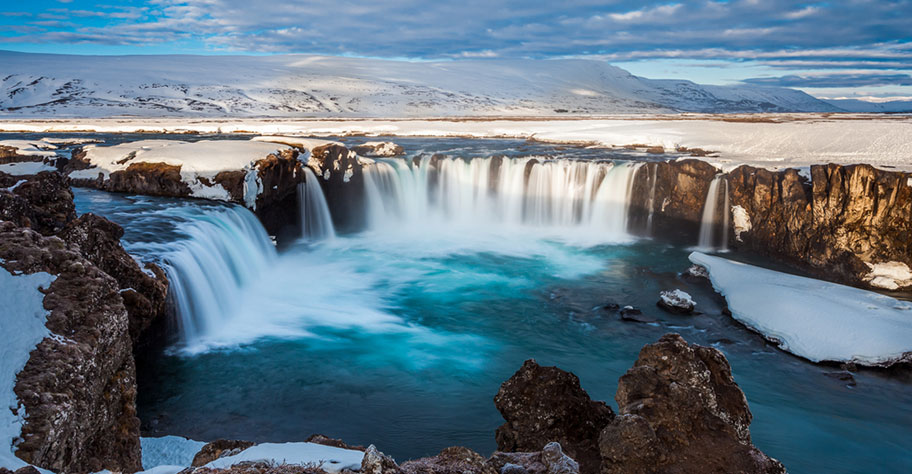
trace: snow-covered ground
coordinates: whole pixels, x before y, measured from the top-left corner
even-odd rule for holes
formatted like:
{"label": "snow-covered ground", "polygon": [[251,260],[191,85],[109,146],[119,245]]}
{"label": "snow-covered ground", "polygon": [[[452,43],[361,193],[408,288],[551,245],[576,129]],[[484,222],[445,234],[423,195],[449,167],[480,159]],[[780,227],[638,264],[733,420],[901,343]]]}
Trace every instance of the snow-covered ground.
{"label": "snow-covered ground", "polygon": [[714,288],[726,298],[733,318],[777,343],[782,349],[814,362],[827,361],[849,361],[871,366],[888,365],[904,358],[912,359],[912,304],[873,292],[813,279],[786,274],[695,252],[689,257],[692,262],[707,267]]}
{"label": "snow-covered ground", "polygon": [[[242,170],[247,171],[245,201],[249,207],[253,208],[262,186],[255,170],[255,163],[269,155],[290,148],[278,137],[269,137],[265,139],[244,141],[226,140],[205,140],[194,142],[186,142],[178,140],[143,140],[111,146],[90,144],[85,147],[85,159],[95,167],[72,172],[69,177],[77,179],[94,179],[100,174],[106,178],[113,172],[123,170],[136,163],[162,163],[181,167],[181,178],[190,188],[194,197],[222,200],[230,200],[229,192],[220,185],[211,181],[222,171]],[[284,140],[308,149],[328,142],[317,140],[291,140]]]}
{"label": "snow-covered ground", "polygon": [[171,119],[18,120],[0,120],[0,131],[55,132],[97,131],[111,133],[145,131],[172,133],[227,133],[244,132],[267,135],[340,136],[348,135],[457,137],[509,137],[610,146],[638,144],[663,147],[670,151],[678,147],[697,148],[717,152],[714,156],[701,158],[727,170],[743,163],[773,169],[828,163],[848,164],[867,163],[884,168],[912,172],[912,117],[857,116],[833,118],[822,115],[783,114],[779,115],[715,116],[709,115],[671,115],[590,119],[526,119],[472,120],[466,119],[414,120],[388,119],[331,120],[223,119],[213,120]]}
{"label": "snow-covered ground", "polygon": [[304,55],[230,56],[143,55],[139,56],[81,56],[4,52],[0,52],[4,73],[0,83],[0,114],[28,117],[195,116],[393,116],[397,117],[596,114],[688,111],[693,112],[817,112],[840,111],[837,107],[794,89],[748,85],[711,87],[684,80],[655,80],[638,77],[603,61],[576,59],[550,60],[509,60],[499,59],[422,62]]}
{"label": "snow-covered ground", "polygon": [[29,354],[50,332],[45,325],[48,312],[43,307],[44,294],[38,288],[47,288],[56,277],[47,273],[21,274],[13,274],[0,266],[0,309],[0,334],[4,335],[3,343],[0,347],[0,466],[14,470],[28,465],[13,454],[15,450],[13,443],[20,435],[24,415],[14,391],[16,376],[24,367],[29,358]]}
{"label": "snow-covered ground", "polygon": [[[364,456],[362,451],[346,449],[307,442],[291,442],[289,443],[263,443],[248,448],[234,455],[222,457],[204,465],[208,468],[227,468],[243,462],[263,462],[273,464],[283,464],[320,467],[326,472],[337,473],[344,469],[359,470]],[[175,436],[166,436],[159,438],[142,438],[143,466],[145,474],[155,474],[176,473],[190,466],[194,456],[206,443]]]}

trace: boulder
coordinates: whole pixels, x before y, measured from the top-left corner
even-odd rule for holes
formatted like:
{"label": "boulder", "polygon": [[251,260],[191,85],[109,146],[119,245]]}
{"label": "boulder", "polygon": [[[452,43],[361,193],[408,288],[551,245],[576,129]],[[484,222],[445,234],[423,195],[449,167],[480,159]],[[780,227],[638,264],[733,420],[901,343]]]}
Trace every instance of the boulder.
{"label": "boulder", "polygon": [[374,445],[369,445],[365,452],[360,471],[361,474],[399,474],[402,472],[399,467],[393,459],[379,451]]}
{"label": "boulder", "polygon": [[486,463],[501,474],[509,473],[546,474],[580,474],[579,464],[563,452],[559,442],[550,442],[539,452],[521,452],[517,453],[495,452]]}
{"label": "boulder", "polygon": [[691,296],[687,293],[679,289],[667,290],[660,292],[660,297],[656,305],[667,311],[678,314],[690,314],[694,311],[696,304]]}
{"label": "boulder", "polygon": [[506,421],[496,432],[498,450],[507,452],[524,451],[537,451],[550,442],[557,441],[569,455],[579,462],[582,472],[597,472],[599,464],[598,437],[600,432],[615,417],[612,409],[603,402],[591,400],[587,393],[580,386],[579,379],[573,374],[554,367],[543,367],[530,359],[508,380],[504,382],[495,398],[495,405]]}
{"label": "boulder", "polygon": [[782,464],[767,456],[751,444],[749,429],[751,415],[743,393],[732,378],[730,366],[722,353],[712,348],[689,344],[677,334],[667,334],[656,343],[644,346],[633,368],[620,378],[616,398],[620,414],[602,430],[599,440],[603,474],[616,473],[698,472],[785,473]]}
{"label": "boulder", "polygon": [[500,474],[485,462],[487,461],[481,455],[467,448],[455,446],[443,449],[438,455],[405,462],[400,467],[402,473],[409,474],[462,474],[466,473],[479,474]]}
{"label": "boulder", "polygon": [[202,466],[222,457],[232,456],[254,445],[253,442],[237,440],[218,439],[205,445],[197,452],[192,461],[191,466],[197,467]]}
{"label": "boulder", "polygon": [[46,337],[35,347],[23,369],[18,373],[14,389],[25,415],[15,455],[28,463],[57,472],[80,473],[104,470],[133,472],[141,469],[139,421],[136,415],[136,383],[128,316],[116,281],[74,250],[68,249],[64,241],[57,237],[45,237],[29,228],[16,227],[12,222],[0,222],[0,264],[9,271],[26,273],[45,272],[58,276],[45,291],[44,306],[49,312],[46,325],[54,337]]}

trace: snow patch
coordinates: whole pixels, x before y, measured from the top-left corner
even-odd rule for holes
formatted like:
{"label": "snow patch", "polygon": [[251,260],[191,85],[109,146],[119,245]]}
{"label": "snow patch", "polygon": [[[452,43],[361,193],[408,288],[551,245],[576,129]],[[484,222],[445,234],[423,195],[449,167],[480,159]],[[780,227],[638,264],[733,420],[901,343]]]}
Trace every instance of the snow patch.
{"label": "snow patch", "polygon": [[34,175],[46,171],[57,171],[56,167],[55,167],[43,162],[12,162],[14,163],[0,164],[0,172],[16,176],[21,176]]}
{"label": "snow patch", "polygon": [[904,287],[912,286],[912,270],[906,263],[893,261],[894,262],[876,263],[878,264],[866,263],[866,265],[872,270],[865,276],[865,280],[869,282],[871,286],[889,290],[897,290]]}
{"label": "snow patch", "polygon": [[178,471],[190,466],[194,457],[206,443],[177,436],[165,436],[156,438],[146,437],[141,437],[142,459],[142,467],[147,470],[164,466],[183,466]]}
{"label": "snow patch", "polygon": [[219,183],[209,186],[197,179],[188,184],[191,191],[191,196],[199,198],[226,201],[230,201],[230,195],[226,189]]}
{"label": "snow patch", "polygon": [[301,150],[310,151],[320,146],[335,144],[342,145],[339,142],[317,139],[289,136],[263,135],[252,138],[253,141],[265,142],[281,144],[297,148]]}
{"label": "snow patch", "polygon": [[733,318],[777,344],[782,349],[814,362],[828,361],[849,362],[873,366],[886,366],[901,360],[912,359],[912,304],[873,292],[846,286],[769,270],[693,251],[689,257],[690,261],[708,268],[714,289],[726,298]]}
{"label": "snow patch", "polygon": [[737,241],[742,242],[741,234],[750,231],[752,227],[750,217],[746,210],[741,205],[736,205],[731,207],[735,237]]}
{"label": "snow patch", "polygon": [[24,183],[28,181],[23,179],[18,181],[13,185],[9,187],[5,188],[1,188],[4,190],[10,192],[12,192],[17,188]]}
{"label": "snow patch", "polygon": [[297,443],[265,443],[253,446],[236,455],[217,459],[204,466],[208,468],[226,468],[245,461],[258,462],[273,462],[282,464],[319,466],[324,470],[331,473],[341,472],[343,469],[360,470],[364,452],[305,442]]}
{"label": "snow patch", "polygon": [[0,140],[0,146],[13,147],[18,155],[42,157],[56,157],[56,152],[54,151],[57,147],[50,143],[40,141],[20,140]]}
{"label": "snow patch", "polygon": [[52,335],[45,325],[48,313],[43,306],[44,295],[38,288],[47,288],[57,277],[45,272],[15,275],[0,266],[0,287],[4,290],[0,294],[0,334],[5,335],[3,347],[0,351],[0,466],[14,470],[28,465],[13,454],[15,450],[14,444],[22,430],[24,412],[14,392],[16,376],[24,367],[29,358],[29,354],[44,338]]}

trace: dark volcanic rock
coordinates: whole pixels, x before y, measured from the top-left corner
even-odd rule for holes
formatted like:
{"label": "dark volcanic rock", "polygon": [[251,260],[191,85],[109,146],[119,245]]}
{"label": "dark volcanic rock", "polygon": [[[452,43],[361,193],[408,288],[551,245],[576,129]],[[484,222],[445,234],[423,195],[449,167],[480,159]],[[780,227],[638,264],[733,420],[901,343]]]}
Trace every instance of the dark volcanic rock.
{"label": "dark volcanic rock", "polygon": [[73,195],[68,186],[68,179],[56,172],[43,172],[33,176],[23,177],[0,173],[0,188],[16,187],[11,191],[0,189],[0,220],[10,221],[21,227],[29,227],[44,235],[52,235],[60,231],[69,222],[76,218]]}
{"label": "dark volcanic rock", "polygon": [[254,442],[235,440],[218,439],[205,445],[197,452],[192,461],[191,466],[197,467],[202,466],[222,457],[231,456],[237,454],[246,449],[254,445]]}
{"label": "dark volcanic rock", "polygon": [[657,306],[667,311],[678,314],[690,314],[694,311],[696,304],[688,293],[678,289],[670,290],[661,291],[659,300],[657,302]]}
{"label": "dark volcanic rock", "polygon": [[364,452],[368,448],[358,445],[349,445],[340,439],[333,438],[320,434],[313,434],[304,441],[317,444],[345,449],[361,451]]}
{"label": "dark volcanic rock", "polygon": [[116,281],[55,237],[44,237],[30,229],[16,227],[12,222],[0,222],[0,260],[7,270],[26,273],[44,271],[58,276],[46,291],[44,306],[49,312],[46,327],[58,337],[46,338],[30,353],[29,361],[18,375],[14,390],[26,414],[16,455],[27,462],[51,470],[70,473],[95,472],[104,469],[131,472],[141,469],[138,419],[135,407],[136,392],[135,371],[128,328],[128,317]]}
{"label": "dark volcanic rock", "polygon": [[629,218],[629,227],[632,232],[660,236],[664,239],[687,244],[692,244],[696,242],[706,196],[711,182],[718,172],[716,168],[704,161],[691,159],[686,160],[652,163],[642,166],[637,172],[631,192],[631,206]]}
{"label": "dark volcanic rock", "polygon": [[716,349],[689,344],[676,334],[668,334],[656,343],[644,346],[633,368],[620,378],[616,399],[621,413],[601,432],[599,443],[602,460],[602,473],[691,473],[785,473],[783,466],[751,445],[749,430],[751,416],[745,397],[731,376],[731,369],[725,357]]}
{"label": "dark volcanic rock", "polygon": [[400,467],[401,473],[412,474],[462,474],[466,473],[479,474],[500,474],[487,464],[484,458],[477,453],[467,448],[457,446],[445,448],[438,455],[405,462]]}
{"label": "dark volcanic rock", "polygon": [[108,180],[104,182],[103,189],[108,191],[157,196],[188,197],[191,193],[189,186],[181,180],[181,166],[162,163],[152,163],[140,162],[129,165],[126,170],[116,171],[111,173]]}
{"label": "dark volcanic rock", "polygon": [[143,272],[138,263],[125,251],[120,242],[124,230],[115,223],[94,214],[85,214],[69,223],[60,235],[67,243],[69,247],[79,253],[117,281],[130,321],[130,334],[133,341],[138,341],[139,337],[165,309],[168,282],[163,270],[153,263],[145,264],[155,277]]}
{"label": "dark volcanic rock", "polygon": [[554,367],[543,367],[530,359],[508,380],[504,382],[495,398],[495,405],[507,422],[496,430],[496,438],[499,450],[507,452],[522,451],[537,451],[551,441],[557,441],[571,457],[580,463],[582,472],[596,472],[599,466],[598,437],[600,432],[614,417],[613,410],[603,402],[591,400],[585,390],[580,387],[579,379],[573,374]]}

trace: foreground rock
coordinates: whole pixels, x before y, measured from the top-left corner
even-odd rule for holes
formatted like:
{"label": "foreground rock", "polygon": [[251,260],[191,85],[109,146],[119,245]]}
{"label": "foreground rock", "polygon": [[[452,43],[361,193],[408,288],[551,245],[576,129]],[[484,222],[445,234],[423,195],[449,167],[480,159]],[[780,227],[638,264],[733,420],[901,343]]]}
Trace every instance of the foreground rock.
{"label": "foreground rock", "polygon": [[116,281],[55,237],[45,237],[31,229],[19,227],[10,222],[0,222],[0,263],[7,271],[25,273],[46,272],[57,277],[46,291],[44,306],[49,312],[46,325],[54,337],[46,337],[35,347],[23,369],[17,375],[14,391],[25,415],[15,455],[28,463],[58,472],[96,472],[103,469],[132,472],[140,469],[139,421],[135,409],[136,385],[128,316]]}
{"label": "foreground rock", "polygon": [[768,457],[751,444],[749,428],[752,417],[743,394],[731,376],[731,369],[725,357],[716,349],[689,344],[675,333],[664,336],[656,343],[644,346],[633,368],[620,378],[616,399],[621,413],[600,433],[599,444],[602,461],[601,473],[659,472],[704,473],[714,472],[765,473],[785,473],[784,467],[777,461]]}
{"label": "foreground rock", "polygon": [[522,451],[539,451],[547,444],[553,441],[558,442],[570,457],[578,461],[583,472],[596,472],[600,463],[598,444],[599,432],[615,417],[612,409],[603,402],[593,401],[580,386],[579,379],[574,375],[554,367],[542,367],[533,360],[527,360],[519,370],[503,384],[495,398],[495,405],[507,422],[496,431],[498,450],[507,452]]}
{"label": "foreground rock", "polygon": [[73,202],[73,195],[66,178],[56,172],[42,172],[36,175],[27,177],[15,176],[0,172],[0,220],[10,221],[21,227],[28,227],[44,235],[52,235],[61,231],[68,223],[76,218],[75,206]]}

